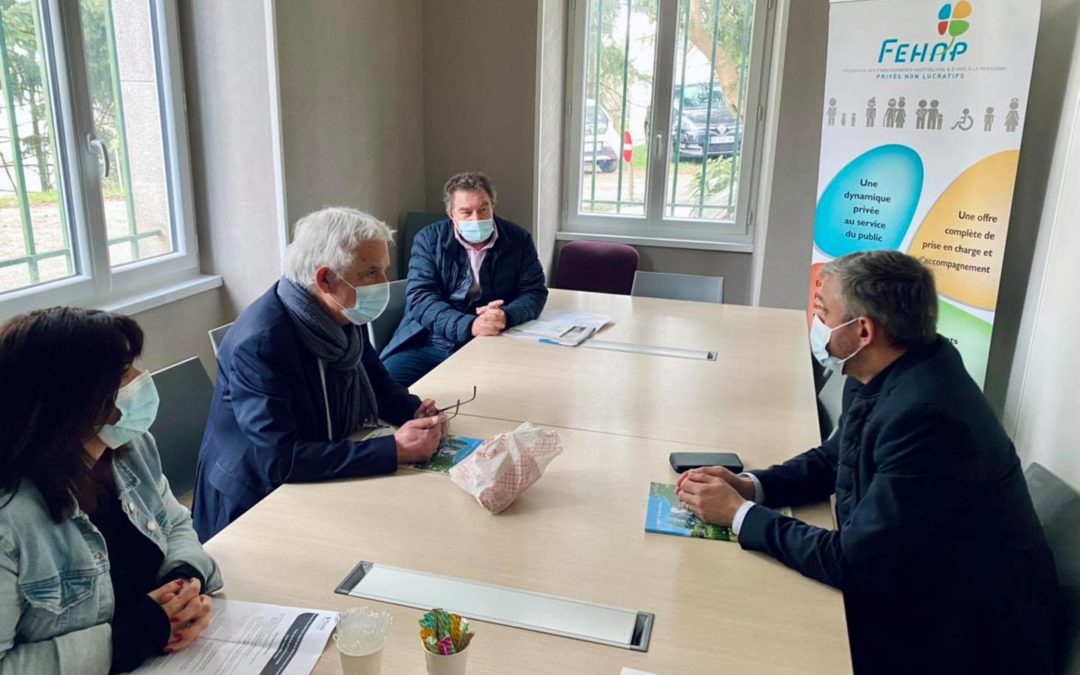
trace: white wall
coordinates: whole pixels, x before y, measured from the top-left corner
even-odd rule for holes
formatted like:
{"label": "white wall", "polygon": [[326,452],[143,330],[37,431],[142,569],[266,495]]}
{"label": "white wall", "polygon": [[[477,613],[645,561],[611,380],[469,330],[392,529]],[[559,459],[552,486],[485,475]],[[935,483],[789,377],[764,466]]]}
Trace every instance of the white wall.
{"label": "white wall", "polygon": [[[1080,490],[1080,431],[1077,427],[1077,390],[1080,383],[1080,314],[1080,229],[1077,225],[1077,215],[1080,211],[1080,51],[1074,45],[1071,60],[1067,51],[1058,53],[1054,67],[1068,79],[1064,88],[1064,107],[1051,161],[1047,161],[1049,178],[1026,295],[1004,411],[1004,424],[1011,434],[1023,459],[1042,463],[1076,488]],[[1072,20],[1071,26],[1076,29],[1080,12],[1064,9],[1049,18],[1054,21]]]}
{"label": "white wall", "polygon": [[1069,65],[1076,46],[1080,27],[1080,0],[1043,0],[1030,92],[1002,275],[984,390],[997,412],[1001,415],[1011,381],[1015,347],[1019,339],[1021,319],[1028,304],[1032,272],[1039,264],[1034,259],[1037,239],[1048,224],[1046,216],[1050,211],[1048,185],[1052,163],[1061,151],[1060,131],[1064,98],[1070,75]]}
{"label": "white wall", "polygon": [[406,211],[424,209],[424,109],[422,95],[421,0],[321,0],[316,11],[310,3],[293,0],[276,0],[277,51],[286,198],[290,226],[304,214],[328,205],[357,206],[396,227]]}

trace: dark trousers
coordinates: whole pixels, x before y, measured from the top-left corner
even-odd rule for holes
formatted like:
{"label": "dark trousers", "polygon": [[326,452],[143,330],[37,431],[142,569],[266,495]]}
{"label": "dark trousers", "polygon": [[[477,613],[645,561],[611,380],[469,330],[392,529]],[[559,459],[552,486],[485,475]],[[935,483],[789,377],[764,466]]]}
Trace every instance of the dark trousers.
{"label": "dark trousers", "polygon": [[394,380],[403,386],[410,387],[417,381],[440,364],[449,357],[450,352],[442,347],[428,344],[407,348],[394,353],[383,361],[384,365]]}

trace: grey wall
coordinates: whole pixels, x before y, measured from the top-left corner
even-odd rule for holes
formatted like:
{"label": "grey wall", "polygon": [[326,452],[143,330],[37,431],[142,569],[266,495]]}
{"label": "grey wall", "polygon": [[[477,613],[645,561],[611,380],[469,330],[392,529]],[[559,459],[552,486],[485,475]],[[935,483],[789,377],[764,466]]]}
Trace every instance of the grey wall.
{"label": "grey wall", "polygon": [[286,197],[289,224],[312,210],[336,204],[360,207],[395,227],[408,210],[424,210],[424,108],[422,98],[421,0],[321,0],[316,12],[310,3],[299,0],[277,0],[278,57]]}
{"label": "grey wall", "polygon": [[308,211],[332,203],[356,205],[395,225],[406,210],[423,208],[422,98],[419,0],[395,2],[338,0],[321,2],[317,12],[302,0],[277,0],[276,14],[285,186],[276,185],[273,111],[266,6],[263,0],[230,0],[226,2],[179,1],[195,203],[202,272],[222,275],[224,287],[136,315],[148,336],[144,362],[152,369],[198,354],[211,374],[215,367],[206,331],[228,322],[270,286],[280,273],[279,188],[286,190],[289,223]]}
{"label": "grey wall", "polygon": [[498,213],[532,231],[535,157],[536,88],[538,0],[423,0],[423,128],[427,210],[442,213],[441,189],[447,178],[463,170],[480,170],[489,175],[498,191]]}
{"label": "grey wall", "polygon": [[237,313],[266,289],[279,274],[278,231],[275,208],[276,192],[273,165],[271,101],[264,8],[263,0],[235,0],[228,2],[181,1],[180,11],[193,174],[201,263],[204,272],[222,275],[224,282],[223,297],[229,314]]}
{"label": "grey wall", "polygon": [[549,278],[554,257],[555,235],[558,230],[561,211],[565,108],[567,41],[566,27],[570,18],[566,0],[540,0],[539,32],[542,37],[538,43],[538,66],[539,80],[536,84],[536,147],[544,149],[538,154],[534,201],[534,234],[540,259]]}
{"label": "grey wall", "polygon": [[[758,225],[766,229],[755,255],[763,258],[763,282],[760,303],[767,306],[805,308],[811,250],[820,136],[818,124],[806,125],[806,119],[819,120],[824,87],[828,0],[792,0],[784,61],[779,67],[783,75],[780,102],[779,132],[775,145],[777,159],[770,195],[768,222]],[[562,116],[552,112],[556,105],[562,110],[567,73],[550,67],[551,53],[561,50],[565,62],[566,19],[568,15],[565,0],[543,0],[541,16],[544,41],[540,54],[540,142],[537,243],[542,262],[554,268],[563,242],[555,243],[559,214],[549,212],[561,202],[559,187],[561,172],[552,168],[563,164]],[[641,255],[643,270],[721,276],[725,277],[725,302],[747,304],[752,300],[753,258],[752,254],[653,247],[636,247]]]}
{"label": "grey wall", "polygon": [[[325,0],[316,12],[303,0],[276,0],[276,17],[281,96],[285,188],[290,223],[303,213],[328,203],[356,204],[395,224],[406,210],[441,210],[441,186],[449,174],[475,168],[491,174],[500,190],[499,212],[535,230],[543,262],[550,266],[560,247],[555,245],[562,166],[567,0],[463,0],[454,4],[440,0]],[[179,0],[201,259],[204,271],[223,275],[226,288],[173,304],[185,319],[183,330],[172,330],[152,312],[145,313],[155,354],[164,358],[192,351],[191,337],[230,319],[279,275],[272,111],[264,0],[232,0],[226,3]],[[820,136],[817,126],[804,123],[820,115],[827,31],[827,0],[793,0],[789,3],[774,173],[762,243],[754,255],[760,256],[762,305],[801,308],[805,305]],[[1080,0],[1045,0],[1011,230],[987,387],[999,411],[1004,401],[1035,245],[1050,161],[1055,149],[1066,71],[1061,62],[1076,40]],[[725,276],[729,302],[751,301],[751,254],[641,247],[643,269]]]}
{"label": "grey wall", "polygon": [[148,336],[143,363],[152,370],[191,356],[200,356],[209,373],[215,371],[207,331],[231,320],[278,276],[278,231],[276,222],[266,30],[263,0],[231,0],[227,2],[179,1],[179,15],[200,261],[203,273],[222,275],[225,286],[134,315]]}
{"label": "grey wall", "polygon": [[778,127],[775,142],[776,161],[773,168],[767,220],[764,224],[764,243],[754,254],[762,256],[761,286],[759,303],[764,306],[805,309],[807,301],[821,136],[819,123],[824,97],[829,0],[793,0],[789,5],[786,42],[784,46]]}
{"label": "grey wall", "polygon": [[210,329],[229,322],[235,317],[228,309],[221,289],[216,289],[134,315],[146,337],[142,359],[143,365],[150,370],[156,370],[194,356],[199,356],[208,373],[216,373],[215,361],[208,335]]}

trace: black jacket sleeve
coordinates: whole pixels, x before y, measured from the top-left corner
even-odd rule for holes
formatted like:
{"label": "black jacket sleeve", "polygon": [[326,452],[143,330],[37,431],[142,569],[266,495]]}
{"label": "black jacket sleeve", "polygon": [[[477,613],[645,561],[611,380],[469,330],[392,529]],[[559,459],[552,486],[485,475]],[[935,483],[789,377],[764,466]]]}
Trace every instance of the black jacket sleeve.
{"label": "black jacket sleeve", "polygon": [[761,482],[764,499],[763,505],[771,507],[796,506],[823,501],[835,491],[838,459],[837,434],[833,434],[829,439],[820,446],[795,457],[784,463],[765,470],[750,472]]}
{"label": "black jacket sleeve", "polygon": [[[882,592],[910,573],[912,558],[948,539],[950,528],[955,528],[966,505],[963,495],[968,494],[974,444],[968,428],[954,418],[922,408],[901,415],[884,427],[873,450],[876,471],[863,499],[854,507],[849,521],[837,531],[814,527],[757,505],[746,514],[738,539],[743,548],[765,552],[804,575],[845,591]],[[767,499],[769,487],[763,482]]]}
{"label": "black jacket sleeve", "polygon": [[159,581],[159,585],[163,585],[173,581],[196,579],[200,582],[200,587],[205,589],[206,585],[206,581],[200,572],[191,565],[183,563],[168,571]]}
{"label": "black jacket sleeve", "polygon": [[112,652],[111,673],[125,673],[135,669],[148,659],[162,654],[172,633],[169,618],[158,604],[148,596],[141,596],[138,600],[117,611],[112,620]]}
{"label": "black jacket sleeve", "polygon": [[542,312],[548,296],[543,269],[531,237],[526,233],[520,243],[517,288],[517,296],[502,308],[506,316],[506,326],[509,328],[538,318]]}

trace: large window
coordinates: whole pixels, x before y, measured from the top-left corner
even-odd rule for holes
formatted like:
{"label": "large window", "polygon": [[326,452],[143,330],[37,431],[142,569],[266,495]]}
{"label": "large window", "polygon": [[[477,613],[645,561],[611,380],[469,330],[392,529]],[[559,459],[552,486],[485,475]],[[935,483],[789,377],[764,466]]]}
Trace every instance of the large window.
{"label": "large window", "polygon": [[772,2],[765,0],[575,0],[572,40],[564,216],[561,237],[612,237],[674,245],[749,250],[752,233],[756,160],[760,150],[758,123],[764,112],[764,80]]}
{"label": "large window", "polygon": [[175,0],[0,0],[0,309],[0,317],[32,307],[63,303],[107,305],[197,276],[197,267]]}

